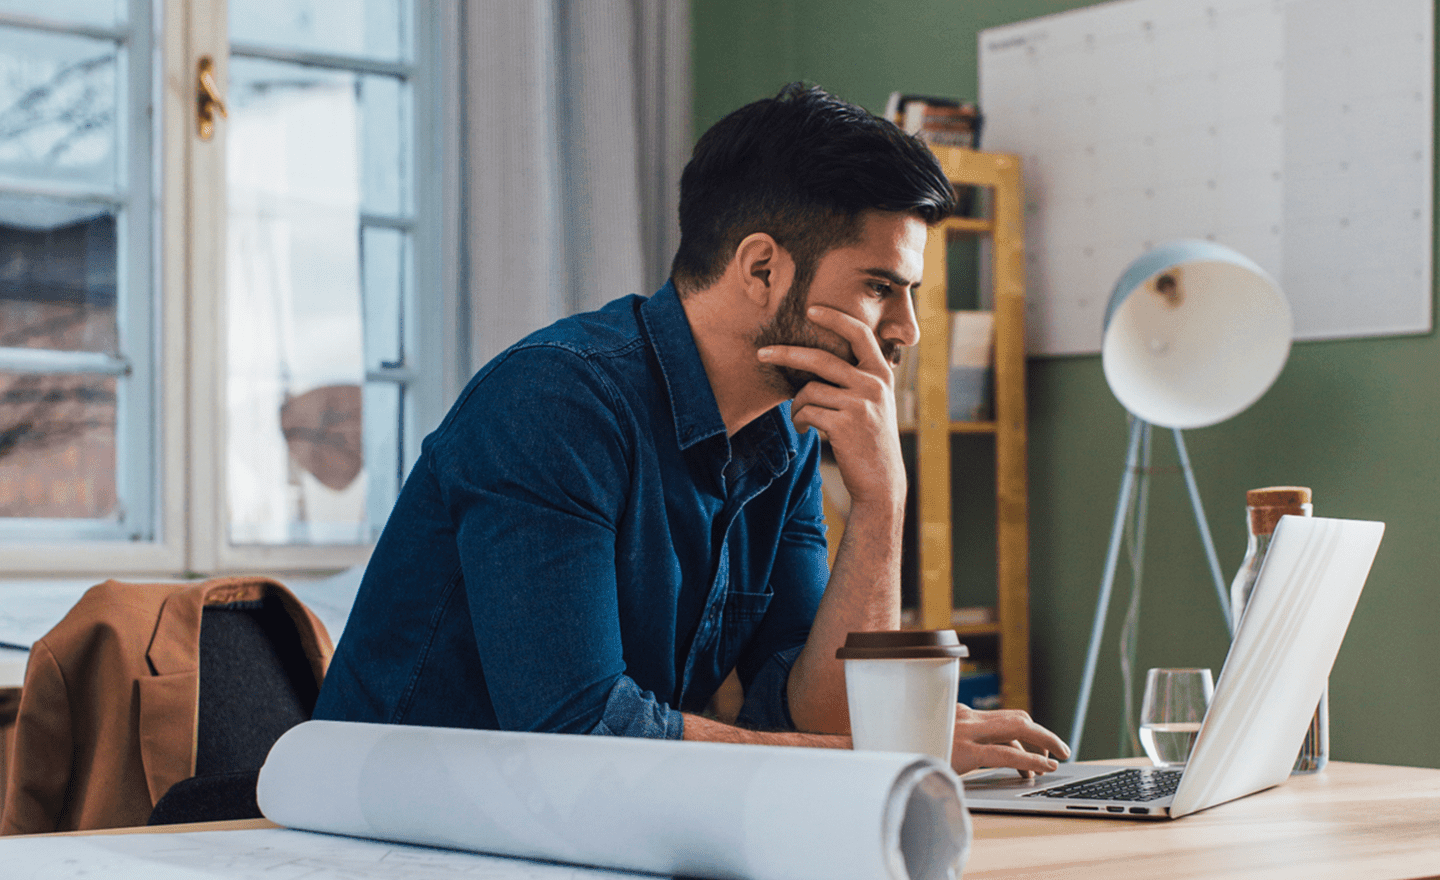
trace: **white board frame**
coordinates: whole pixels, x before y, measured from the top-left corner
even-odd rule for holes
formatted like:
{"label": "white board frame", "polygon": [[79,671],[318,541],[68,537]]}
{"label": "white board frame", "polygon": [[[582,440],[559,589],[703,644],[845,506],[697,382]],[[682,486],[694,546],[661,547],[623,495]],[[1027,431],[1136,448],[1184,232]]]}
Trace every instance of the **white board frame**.
{"label": "white board frame", "polygon": [[1297,340],[1429,333],[1433,326],[1434,4],[1425,0],[1124,0],[980,31],[978,54],[985,148],[1022,156],[1027,194],[1027,346],[1032,356],[1098,353],[1105,307],[1112,287],[1129,262],[1158,243],[1177,238],[1208,238],[1243,252],[1278,279],[1295,313]]}

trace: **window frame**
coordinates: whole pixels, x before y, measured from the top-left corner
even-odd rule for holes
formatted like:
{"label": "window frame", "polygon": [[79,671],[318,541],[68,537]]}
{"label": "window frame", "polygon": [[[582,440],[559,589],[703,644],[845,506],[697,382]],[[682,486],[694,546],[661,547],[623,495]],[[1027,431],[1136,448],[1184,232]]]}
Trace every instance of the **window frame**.
{"label": "window frame", "polygon": [[[150,8],[152,80],[158,121],[153,124],[153,293],[149,313],[129,317],[148,326],[153,349],[131,353],[148,367],[150,451],[122,458],[117,435],[117,480],[147,480],[151,490],[150,540],[23,538],[24,528],[0,527],[0,575],[71,575],[214,574],[260,570],[273,573],[331,570],[365,562],[373,545],[231,545],[227,539],[225,480],[224,298],[200,293],[225,290],[225,120],[220,118],[214,138],[202,142],[196,134],[194,84],[199,58],[210,55],[223,95],[228,84],[229,43],[225,0],[152,0],[131,0],[132,15],[137,6]],[[403,413],[404,470],[414,465],[422,436],[437,423],[463,378],[464,325],[459,297],[462,157],[459,113],[445,110],[461,106],[459,5],[443,0],[415,0],[416,51],[413,66],[414,167],[438,169],[415,178],[414,215],[433,219],[414,225],[412,298],[406,364],[395,373],[410,384],[410,400]],[[149,95],[128,113],[131,124],[149,124]]]}

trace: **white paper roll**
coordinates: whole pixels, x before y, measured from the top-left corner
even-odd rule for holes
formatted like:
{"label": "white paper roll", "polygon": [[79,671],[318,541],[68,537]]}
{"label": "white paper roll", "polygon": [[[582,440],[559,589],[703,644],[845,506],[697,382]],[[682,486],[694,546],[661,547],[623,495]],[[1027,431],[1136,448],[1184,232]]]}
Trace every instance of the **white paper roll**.
{"label": "white paper roll", "polygon": [[959,779],[942,763],[921,755],[796,748],[312,721],[291,729],[274,746],[261,772],[257,794],[261,810],[271,821],[293,828],[591,866],[727,880],[950,880],[961,875],[972,832]]}

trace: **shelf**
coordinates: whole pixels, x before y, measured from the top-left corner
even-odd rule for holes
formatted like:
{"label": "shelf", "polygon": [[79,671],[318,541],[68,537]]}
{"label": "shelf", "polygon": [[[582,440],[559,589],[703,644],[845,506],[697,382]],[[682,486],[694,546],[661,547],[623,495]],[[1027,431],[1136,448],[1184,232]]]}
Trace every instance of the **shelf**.
{"label": "shelf", "polygon": [[[1021,166],[1017,156],[950,147],[931,146],[948,178],[958,187],[986,187],[986,217],[949,217],[926,244],[925,275],[915,302],[920,332],[916,363],[916,422],[908,433],[914,437],[919,583],[915,621],[921,628],[955,628],[963,637],[980,638],[993,645],[1003,704],[1008,708],[1030,708],[1028,549],[1024,334],[1025,276]],[[952,551],[954,536],[951,457],[953,436],[978,434],[994,437],[996,551],[995,620],[957,625],[953,599],[956,579]],[[949,421],[949,242],[959,236],[987,239],[981,278],[990,288],[975,298],[994,313],[993,421]]]}
{"label": "shelf", "polygon": [[993,221],[986,218],[956,217],[951,217],[942,222],[941,227],[947,236],[966,237],[980,237],[992,235],[995,227]]}
{"label": "shelf", "polygon": [[[1002,631],[994,608],[968,608],[952,610],[950,626],[962,635],[998,635]],[[909,629],[922,628],[914,609],[908,609],[902,613],[902,628]],[[988,619],[976,620],[976,612],[988,612]]]}
{"label": "shelf", "polygon": [[[968,434],[996,434],[997,427],[995,421],[954,421],[949,423],[948,432],[953,435]],[[913,423],[899,426],[899,432],[901,436],[914,436],[919,429]]]}
{"label": "shelf", "polygon": [[980,636],[999,635],[1001,631],[1000,626],[998,622],[989,622],[991,623],[956,625],[953,627],[959,636],[963,637],[968,636]]}
{"label": "shelf", "polygon": [[950,422],[949,431],[952,435],[959,434],[996,434],[997,427],[995,421],[979,421],[973,422],[964,421],[960,422]]}
{"label": "shelf", "polygon": [[[998,636],[1001,631],[998,621],[984,623],[964,624],[952,624],[951,628],[955,630],[959,636]],[[903,629],[923,629],[917,622],[907,621],[901,623]]]}

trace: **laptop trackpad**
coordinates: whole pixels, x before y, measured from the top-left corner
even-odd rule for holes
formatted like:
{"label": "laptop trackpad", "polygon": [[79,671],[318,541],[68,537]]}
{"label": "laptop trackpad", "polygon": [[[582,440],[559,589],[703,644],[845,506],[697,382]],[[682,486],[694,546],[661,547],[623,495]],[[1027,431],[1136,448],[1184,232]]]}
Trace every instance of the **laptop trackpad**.
{"label": "laptop trackpad", "polygon": [[1068,768],[1063,765],[1059,770],[1029,779],[1024,778],[1014,769],[1001,769],[986,771],[961,778],[967,794],[974,793],[1004,794],[1013,792],[1023,793],[1060,784],[1079,778],[1096,776],[1095,768]]}

